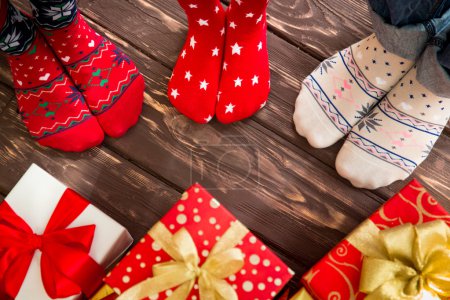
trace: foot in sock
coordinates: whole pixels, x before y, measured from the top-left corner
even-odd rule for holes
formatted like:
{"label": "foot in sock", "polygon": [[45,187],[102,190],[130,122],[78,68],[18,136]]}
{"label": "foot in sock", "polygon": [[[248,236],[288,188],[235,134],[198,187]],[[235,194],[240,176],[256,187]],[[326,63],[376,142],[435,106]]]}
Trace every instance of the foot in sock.
{"label": "foot in sock", "polygon": [[231,2],[227,16],[227,28],[224,59],[222,75],[220,83],[218,101],[216,110],[216,114],[219,121],[223,123],[229,123],[241,120],[250,117],[265,105],[270,91],[270,76],[268,56],[266,31],[267,27],[266,20],[266,9],[268,1],[264,0],[257,1],[245,0],[235,0]]}
{"label": "foot in sock", "polygon": [[208,123],[214,115],[217,100],[217,96],[222,64],[224,41],[225,43],[225,13],[221,5],[220,1],[202,0],[179,0],[181,7],[185,10],[188,20],[189,29],[186,41],[181,52],[168,85],[168,97],[172,104],[182,113],[196,122],[201,123]]}
{"label": "foot in sock", "polygon": [[321,63],[318,68],[305,78],[301,91],[296,101],[295,112],[293,118],[297,132],[302,136],[306,137],[308,141],[313,147],[322,148],[330,146],[349,133],[352,127],[366,115],[392,88],[408,71],[414,65],[413,61],[407,60],[387,51],[380,43],[374,33],[367,38],[339,52]]}
{"label": "foot in sock", "polygon": [[338,155],[336,161],[336,168],[339,174],[350,181],[356,187],[373,189],[388,185],[397,180],[402,180],[408,177],[421,162],[428,156],[449,118],[450,98],[439,97],[431,92],[416,80],[417,68],[413,67],[408,73],[376,107],[353,128]]}
{"label": "foot in sock", "polygon": [[82,92],[91,111],[97,118],[105,133],[113,137],[120,137],[137,122],[142,109],[144,88],[145,88],[143,77],[129,57],[107,39],[99,35],[88,25],[83,17],[77,10],[75,0],[55,0],[49,1],[31,0],[35,18],[48,42],[78,88]]}
{"label": "foot in sock", "polygon": [[103,140],[104,134],[96,119],[91,114],[82,96],[65,73],[63,68],[41,35],[30,20],[5,0],[1,0],[1,4],[3,15],[0,24],[5,24],[1,27],[0,36],[0,49],[7,54],[7,58],[11,68],[18,104],[18,110],[32,137],[42,145],[66,151],[82,151],[100,144]]}

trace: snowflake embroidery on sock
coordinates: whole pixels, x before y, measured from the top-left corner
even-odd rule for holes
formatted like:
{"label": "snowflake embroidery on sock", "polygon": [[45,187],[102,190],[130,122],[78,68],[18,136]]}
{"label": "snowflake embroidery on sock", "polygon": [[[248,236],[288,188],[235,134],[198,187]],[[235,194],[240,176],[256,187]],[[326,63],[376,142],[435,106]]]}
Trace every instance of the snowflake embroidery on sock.
{"label": "snowflake embroidery on sock", "polygon": [[80,103],[85,103],[84,97],[83,97],[81,93],[76,87],[72,86],[70,86],[70,88],[72,92],[68,95],[69,103],[71,104],[79,100],[82,102]]}
{"label": "snowflake embroidery on sock", "polygon": [[61,6],[52,6],[48,8],[44,8],[44,15],[53,19],[51,20],[58,20],[67,17],[71,16],[73,12],[71,11],[75,8],[75,4],[74,0],[71,1]]}
{"label": "snowflake embroidery on sock", "polygon": [[370,105],[370,103],[366,103],[366,105],[362,105],[361,110],[356,111],[357,116],[356,114],[355,118],[360,120],[364,118],[365,116],[369,114],[373,106],[374,105]]}
{"label": "snowflake embroidery on sock", "polygon": [[22,36],[23,35],[19,32],[16,32],[16,29],[14,29],[12,33],[7,35],[6,36],[4,40],[0,42],[0,49],[3,51],[9,50],[13,48],[17,47],[20,45],[19,41]]}
{"label": "snowflake embroidery on sock", "polygon": [[363,119],[358,124],[358,129],[361,131],[364,127],[369,133],[373,132],[370,130],[377,131],[377,127],[381,126],[381,124],[379,122],[383,121],[381,119],[377,118],[378,112],[373,112],[369,114]]}
{"label": "snowflake embroidery on sock", "polygon": [[431,140],[425,145],[426,149],[422,151],[423,155],[422,153],[422,158],[424,158],[428,157],[428,156],[432,150],[432,149],[434,145],[433,141]]}
{"label": "snowflake embroidery on sock", "polygon": [[331,57],[330,58],[325,60],[319,64],[318,68],[315,70],[319,70],[320,71],[320,75],[323,75],[324,71],[326,73],[328,73],[328,69],[332,69],[334,68],[333,65],[336,64],[335,58],[336,60],[337,55],[335,55]]}
{"label": "snowflake embroidery on sock", "polygon": [[112,61],[117,63],[117,65],[121,65],[124,62],[128,63],[126,64],[131,64],[131,61],[129,57],[123,52],[118,48],[117,48],[113,50],[113,51],[116,56]]}

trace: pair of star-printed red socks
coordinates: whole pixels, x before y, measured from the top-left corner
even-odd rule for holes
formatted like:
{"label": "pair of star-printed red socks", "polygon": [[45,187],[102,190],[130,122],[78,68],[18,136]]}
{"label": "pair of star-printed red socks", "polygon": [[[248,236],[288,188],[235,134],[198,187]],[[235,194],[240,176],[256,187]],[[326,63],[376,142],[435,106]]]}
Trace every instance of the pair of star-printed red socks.
{"label": "pair of star-printed red socks", "polygon": [[219,0],[179,0],[180,4],[187,14],[189,27],[187,39],[173,72],[168,88],[168,95],[171,102],[179,111],[198,123],[207,123],[216,115],[218,120],[223,123],[235,122],[251,116],[266,104],[270,88],[270,77],[266,37],[266,14],[267,0],[233,0],[225,13]]}
{"label": "pair of star-printed red socks", "polygon": [[[32,28],[33,40],[26,50],[17,55],[7,51],[20,44],[14,42],[14,35],[5,33],[2,50],[7,53],[14,80],[19,112],[31,135],[42,145],[66,151],[82,151],[100,144],[104,138],[104,132],[111,137],[120,137],[136,123],[142,109],[144,85],[143,79],[133,62],[117,47],[90,28],[81,15],[77,14],[69,25],[59,29],[51,30],[40,29],[39,31]],[[0,25],[14,33],[18,21],[6,19]],[[30,21],[27,28],[36,27]],[[6,0],[1,5],[11,6]],[[17,15],[17,11],[12,13]]]}

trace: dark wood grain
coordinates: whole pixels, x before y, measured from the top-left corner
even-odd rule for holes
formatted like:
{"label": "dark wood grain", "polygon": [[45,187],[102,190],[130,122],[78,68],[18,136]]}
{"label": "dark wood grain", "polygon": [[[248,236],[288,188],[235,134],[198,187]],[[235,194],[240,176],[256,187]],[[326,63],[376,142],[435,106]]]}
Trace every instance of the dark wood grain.
{"label": "dark wood grain", "polygon": [[[216,123],[212,126],[195,125],[183,117],[178,115],[168,102],[164,92],[170,70],[136,52],[133,56],[148,80],[149,92],[141,121],[130,133],[120,140],[107,140],[107,145],[116,152],[149,171],[159,175],[179,186],[185,187],[197,180],[212,189],[219,189],[215,194],[246,224],[265,240],[270,241],[269,245],[281,255],[287,253],[293,269],[304,271],[304,264],[310,265],[324,254],[327,250],[380,204],[382,200],[372,195],[378,201],[360,202],[355,206],[351,198],[368,198],[364,191],[354,189],[347,185],[342,185],[342,181],[339,177],[330,175],[331,169],[315,170],[321,162],[317,160],[309,161],[307,154],[299,155],[294,147],[276,136],[269,139],[267,130],[251,120],[231,126],[224,126]],[[256,150],[261,154],[255,158],[260,168],[245,169],[245,158],[254,159],[253,155]],[[316,249],[324,249],[309,254],[298,248],[298,244],[315,244]],[[315,235],[308,237],[300,233],[305,230],[317,227],[323,230],[317,230]],[[332,217],[336,222],[312,222],[318,219],[326,220]],[[267,226],[267,215],[276,222]],[[332,193],[326,192],[329,185],[336,187]],[[122,41],[109,34],[118,43],[126,46]],[[234,181],[241,180],[244,174],[243,182],[233,186]],[[219,172],[217,164],[223,156]],[[250,170],[250,177],[245,174]],[[288,149],[280,151],[284,146]]]}
{"label": "dark wood grain", "polygon": [[[110,13],[106,9],[106,4],[118,2],[117,6],[127,15],[132,14],[133,18],[121,18],[117,27],[111,26],[121,38],[132,41],[133,45],[150,57],[159,61],[164,60],[166,65],[171,66],[175,64],[178,52],[182,45],[187,29],[185,17],[175,0],[169,0],[156,6],[146,1],[137,1],[132,3],[115,0],[95,0],[97,1],[81,2],[84,13],[91,17],[99,24],[106,24],[111,20],[119,18],[119,12]],[[334,167],[334,161],[341,144],[336,145],[328,149],[322,150],[312,149],[304,139],[297,136],[292,124],[292,116],[295,100],[299,90],[301,82],[317,65],[318,61],[287,42],[274,35],[269,33],[268,38],[272,75],[272,91],[268,107],[256,115],[254,119],[259,123],[324,162],[330,167]],[[422,178],[440,177],[429,182],[437,191],[440,196],[444,197],[450,193],[449,186],[445,184],[450,176],[450,171],[444,170],[440,175],[435,172],[435,168],[444,165],[449,162],[450,156],[445,149],[449,142],[447,136],[443,136],[437,145],[435,151],[423,165],[416,171],[415,176]],[[379,189],[376,193],[385,198],[392,196],[403,185],[399,183],[386,188]],[[159,47],[153,48],[161,44],[165,45],[174,41],[179,41],[174,49],[172,44],[167,51],[158,51]],[[139,21],[141,25],[137,31],[129,33],[126,28],[134,28]],[[441,150],[442,157],[436,158],[435,153]],[[443,144],[443,148],[438,148]]]}
{"label": "dark wood grain", "polygon": [[[406,183],[400,182],[375,191],[356,189],[336,174],[333,163],[343,141],[327,149],[317,150],[309,146],[306,140],[298,136],[293,128],[292,115],[295,101],[303,79],[316,67],[320,60],[358,40],[371,32],[367,8],[364,0],[345,1],[341,0],[272,0],[269,9],[269,30],[268,39],[271,62],[272,90],[268,106],[250,119],[227,127],[214,121],[209,125],[198,125],[180,115],[171,105],[166,96],[167,82],[185,38],[187,28],[186,17],[175,0],[156,1],[146,0],[79,0],[83,13],[94,28],[111,39],[131,56],[143,74],[147,84],[143,113],[137,126],[121,139],[107,139],[102,146],[80,154],[67,154],[41,147],[31,140],[16,113],[10,74],[4,59],[0,60],[0,117],[0,194],[7,194],[32,161],[37,163],[88,198],[96,205],[128,228],[137,239],[167,211],[177,199],[181,191],[198,180],[290,266],[297,274],[290,286],[295,286],[299,276],[325,254],[335,244]],[[437,143],[430,157],[414,173],[430,190],[446,208],[450,210],[450,191],[448,183],[450,176],[450,139],[447,133]],[[22,8],[26,2],[17,0]]]}
{"label": "dark wood grain", "polygon": [[[154,94],[150,93],[147,104],[155,108],[152,110],[144,110],[143,119],[149,121],[150,125],[146,125],[142,122],[130,133],[130,137],[114,142],[111,147],[117,149],[117,151],[133,158],[138,164],[164,175],[167,169],[167,179],[173,182],[177,182],[181,185],[189,179],[191,170],[186,169],[190,162],[186,161],[194,150],[188,149],[198,145],[197,135],[208,141],[212,140],[219,144],[246,144],[255,145],[267,148],[268,144],[262,145],[254,141],[259,138],[251,139],[252,136],[258,137],[259,133],[243,127],[239,124],[231,127],[239,128],[237,133],[226,128],[222,128],[216,131],[204,126],[199,125],[195,125],[178,115],[168,102],[164,94],[161,95],[160,91],[166,91],[165,85],[170,74],[170,70],[165,71],[156,67],[150,70],[147,68],[144,72],[150,79],[156,76],[147,73],[148,70],[163,75],[163,82],[151,82],[156,86],[151,86],[150,91],[155,90]],[[205,156],[198,159],[203,168],[200,172],[206,169],[208,171],[216,167],[214,164],[223,153],[214,148],[218,145],[214,145],[215,147],[207,150]],[[173,163],[175,159],[179,159],[181,164],[185,170],[185,174],[181,171],[173,174],[173,170],[164,168],[161,164],[169,163]],[[167,133],[162,133],[163,139],[159,140],[148,134],[149,128],[156,125],[156,132],[159,136],[164,127],[168,127]],[[317,184],[334,184],[320,173],[320,176],[311,178]],[[241,138],[245,141],[230,142],[221,138],[219,132],[226,136],[229,135]],[[142,155],[135,152],[139,149],[133,146],[134,140],[139,140],[144,149]],[[141,58],[139,53],[133,53],[132,48],[127,52],[132,55],[135,61],[139,64],[141,63]],[[147,149],[152,149],[155,156],[162,152],[164,156],[152,157],[145,156]],[[284,172],[283,167],[277,167],[262,172],[270,177],[277,168]],[[239,161],[235,162],[233,157],[228,161],[223,161],[223,168],[228,167],[224,164],[230,164],[234,168],[233,163],[241,165]],[[214,187],[221,187],[225,183],[216,178]],[[183,135],[173,131],[174,127],[183,129]],[[186,150],[175,146],[180,143],[189,148]],[[282,149],[279,154],[280,157],[289,156]],[[245,126],[249,125],[258,126],[250,121],[246,121]],[[198,156],[202,155],[202,151],[198,150],[194,155]],[[243,150],[238,156],[248,156]],[[276,153],[277,146],[274,146],[270,151]],[[340,195],[341,199],[346,197],[346,191]],[[168,137],[175,135],[175,139],[171,141]],[[305,168],[300,166],[294,168],[295,162],[293,168],[298,169]],[[238,173],[245,173],[244,171],[237,169]],[[286,180],[286,176],[281,176],[282,180]],[[283,199],[283,194],[276,197]],[[170,157],[171,153],[174,153],[175,157]],[[213,127],[220,126],[219,124],[214,124]],[[245,189],[251,189],[251,184]],[[114,40],[120,44],[121,40]],[[212,152],[213,157],[208,159]],[[156,112],[161,115],[159,118]],[[122,47],[127,46],[122,43]],[[141,130],[140,126],[145,126]],[[129,138],[130,142],[125,141]],[[217,172],[211,172],[212,175]],[[294,182],[299,180],[293,179]],[[158,149],[162,144],[162,148]],[[268,194],[273,193],[269,191]],[[210,162],[204,160],[210,160]]]}
{"label": "dark wood grain", "polygon": [[301,47],[304,50],[318,58],[325,58],[355,42],[371,33],[371,24],[368,11],[368,6],[366,0],[354,0],[350,1],[340,0],[331,1],[327,0],[306,0],[302,1],[290,0],[271,0],[268,10],[268,22],[271,30],[290,42]]}
{"label": "dark wood grain", "polygon": [[0,116],[9,102],[10,103],[15,98],[14,93],[12,89],[8,88],[5,84],[1,83],[0,84]]}

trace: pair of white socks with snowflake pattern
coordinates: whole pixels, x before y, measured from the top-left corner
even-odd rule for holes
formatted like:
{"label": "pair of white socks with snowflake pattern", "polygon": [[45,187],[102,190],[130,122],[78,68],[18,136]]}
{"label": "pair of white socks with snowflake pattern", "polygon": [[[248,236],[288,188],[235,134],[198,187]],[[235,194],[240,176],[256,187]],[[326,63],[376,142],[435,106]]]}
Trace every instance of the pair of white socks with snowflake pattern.
{"label": "pair of white socks with snowflake pattern", "polygon": [[336,168],[339,174],[351,181],[354,186],[373,189],[388,185],[397,180],[402,180],[409,176],[420,163],[427,157],[449,119],[450,98],[437,96],[417,81],[417,68],[414,61],[408,60],[387,51],[374,34],[342,51],[323,62],[305,79],[295,107],[294,120],[297,132],[306,138],[313,147],[320,148],[328,147],[347,135],[346,140],[336,159]]}

